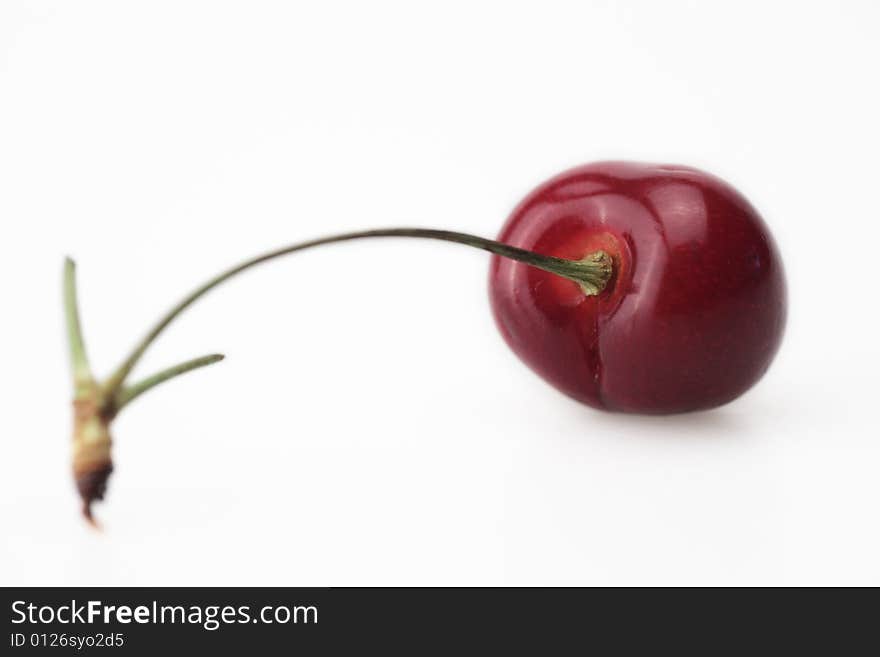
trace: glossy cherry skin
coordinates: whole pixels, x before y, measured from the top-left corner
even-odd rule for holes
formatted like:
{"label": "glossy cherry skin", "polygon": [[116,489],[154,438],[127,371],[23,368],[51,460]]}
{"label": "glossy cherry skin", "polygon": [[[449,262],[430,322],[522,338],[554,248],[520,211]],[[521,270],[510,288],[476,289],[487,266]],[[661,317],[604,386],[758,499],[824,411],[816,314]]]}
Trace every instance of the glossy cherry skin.
{"label": "glossy cherry skin", "polygon": [[499,241],[544,254],[577,259],[602,248],[614,258],[612,280],[598,296],[587,297],[576,283],[512,260],[493,256],[490,273],[490,299],[498,327],[513,351],[538,374],[567,395],[596,408],[636,413],[665,414],[712,408],[731,401],[749,389],[767,370],[780,345],[786,318],[786,287],[780,255],[764,221],[742,195],[717,177],[689,167],[625,162],[601,162],[572,169],[540,185],[515,209],[498,237]]}

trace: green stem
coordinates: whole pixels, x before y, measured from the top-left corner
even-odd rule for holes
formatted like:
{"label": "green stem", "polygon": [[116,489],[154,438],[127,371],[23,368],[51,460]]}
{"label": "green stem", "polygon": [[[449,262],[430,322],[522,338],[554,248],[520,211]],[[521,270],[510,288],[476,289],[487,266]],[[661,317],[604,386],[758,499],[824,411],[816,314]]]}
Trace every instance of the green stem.
{"label": "green stem", "polygon": [[86,351],[82,333],[78,307],[76,276],[76,264],[69,257],[65,259],[63,279],[64,303],[68,344],[76,397],[80,396],[93,384],[93,378]]}
{"label": "green stem", "polygon": [[116,414],[129,403],[142,394],[162,383],[185,373],[223,360],[224,356],[220,354],[213,354],[190,360],[168,368],[148,377],[137,383],[123,388],[114,398],[112,402],[111,416]]}
{"label": "green stem", "polygon": [[193,291],[165,314],[151,329],[107,381],[104,387],[105,399],[114,399],[121,389],[126,379],[147,349],[171,322],[193,303],[205,294],[232,277],[254,266],[285,255],[321,245],[364,238],[381,237],[408,237],[434,239],[462,244],[488,251],[494,254],[519,261],[578,283],[586,295],[595,295],[601,292],[611,277],[612,263],[610,256],[601,250],[580,260],[572,260],[542,255],[495,241],[464,233],[433,229],[411,228],[391,228],[345,233],[295,244],[263,254],[241,263],[221,273]]}

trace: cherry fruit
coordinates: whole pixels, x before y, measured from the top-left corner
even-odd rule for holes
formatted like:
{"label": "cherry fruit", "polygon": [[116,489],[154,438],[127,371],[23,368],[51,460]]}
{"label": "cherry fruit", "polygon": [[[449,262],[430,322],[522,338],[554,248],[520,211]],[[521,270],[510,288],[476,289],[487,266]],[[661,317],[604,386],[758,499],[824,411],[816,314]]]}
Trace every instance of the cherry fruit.
{"label": "cherry fruit", "polygon": [[497,239],[502,242],[539,253],[575,259],[599,250],[609,254],[614,262],[612,278],[598,295],[587,296],[572,282],[505,258],[492,257],[490,280],[491,303],[500,331],[514,352],[539,375],[566,394],[593,407],[626,412],[661,414],[707,409],[729,402],[749,389],[765,373],[780,345],[786,318],[786,288],[780,255],[764,221],[742,195],[717,177],[689,167],[605,161],[570,170],[540,185],[515,209]]}

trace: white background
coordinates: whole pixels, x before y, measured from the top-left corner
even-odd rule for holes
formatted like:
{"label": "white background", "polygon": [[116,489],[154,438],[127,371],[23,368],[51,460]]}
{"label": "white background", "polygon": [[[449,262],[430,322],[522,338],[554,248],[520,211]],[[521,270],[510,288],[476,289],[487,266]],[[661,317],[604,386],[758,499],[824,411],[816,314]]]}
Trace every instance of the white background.
{"label": "white background", "polygon": [[[0,585],[29,585],[880,584],[880,432],[878,428],[878,245],[880,5],[875,2],[541,2],[532,3],[22,2],[0,3],[0,265],[3,311],[0,347]],[[277,262],[242,277],[195,306],[151,350],[139,373],[204,353],[222,351],[228,360],[167,385],[140,400],[115,423],[117,471],[97,512],[106,529],[96,534],[81,521],[68,469],[71,393],[62,326],[60,276],[63,255],[77,258],[86,335],[95,369],[107,373],[157,315],[189,288],[239,259],[282,244],[347,229],[394,225],[444,227],[493,236],[514,204],[540,181],[572,165],[610,158],[673,162],[705,167],[734,183],[762,211],[782,247],[790,286],[791,317],[783,349],[767,377],[745,397],[717,411],[660,419],[597,413],[559,395],[518,362],[495,331],[486,299],[486,254],[439,243],[388,241],[340,245]]]}

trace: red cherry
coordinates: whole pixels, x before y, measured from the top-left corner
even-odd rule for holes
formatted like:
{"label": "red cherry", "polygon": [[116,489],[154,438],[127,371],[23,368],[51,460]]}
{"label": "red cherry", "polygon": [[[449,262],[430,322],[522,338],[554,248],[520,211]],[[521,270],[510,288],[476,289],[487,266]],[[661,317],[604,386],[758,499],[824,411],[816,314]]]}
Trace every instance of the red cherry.
{"label": "red cherry", "polygon": [[539,375],[569,396],[596,408],[628,412],[662,414],[713,408],[742,395],[765,373],[780,345],[786,318],[786,289],[780,256],[768,228],[751,204],[731,186],[710,174],[688,167],[605,161],[570,170],[542,184],[516,208],[498,237],[499,241],[547,255],[576,259],[601,249],[614,259],[614,276],[599,296],[586,296],[576,283],[509,259],[492,256],[489,294],[497,324],[512,350]]}

